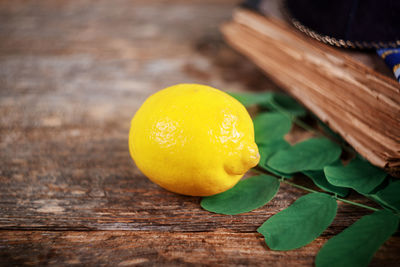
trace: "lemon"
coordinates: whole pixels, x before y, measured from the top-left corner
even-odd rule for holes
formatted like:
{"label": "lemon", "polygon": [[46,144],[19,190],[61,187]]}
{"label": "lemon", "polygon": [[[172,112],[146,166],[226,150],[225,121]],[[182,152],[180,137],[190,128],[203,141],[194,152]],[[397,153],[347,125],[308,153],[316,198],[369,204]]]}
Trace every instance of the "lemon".
{"label": "lemon", "polygon": [[258,148],[254,141],[254,127],[251,119],[247,111],[241,103],[224,92],[208,86],[195,84],[179,84],[162,90],[149,97],[138,110],[132,120],[129,136],[129,147],[131,156],[139,169],[153,182],[170,191],[181,194],[196,196],[209,196],[228,190],[237,183],[248,169],[258,164],[259,158]]}

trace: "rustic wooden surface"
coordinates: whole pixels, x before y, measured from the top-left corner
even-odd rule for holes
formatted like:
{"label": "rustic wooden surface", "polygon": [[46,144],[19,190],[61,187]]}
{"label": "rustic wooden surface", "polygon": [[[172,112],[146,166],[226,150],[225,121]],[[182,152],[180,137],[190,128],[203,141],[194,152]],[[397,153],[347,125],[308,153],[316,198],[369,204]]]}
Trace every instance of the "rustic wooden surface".
{"label": "rustic wooden surface", "polygon": [[[146,97],[160,89],[172,84],[184,82],[199,82],[232,91],[276,89],[274,85],[253,65],[224,44],[218,30],[218,25],[229,18],[236,1],[124,1],[0,1],[0,266],[25,265],[77,266],[84,265],[124,266],[139,265],[211,265],[312,266],[315,254],[327,239],[338,233],[368,211],[340,203],[338,215],[332,225],[315,242],[301,249],[285,252],[269,251],[260,235],[254,230],[270,216],[286,207],[305,192],[283,185],[275,199],[263,208],[239,216],[227,216],[212,214],[201,209],[198,198],[181,196],[167,192],[149,181],[137,170],[129,156],[127,140],[130,119]],[[396,234],[378,252],[372,262],[373,266],[399,266],[400,237]],[[372,205],[355,194],[351,199]],[[296,182],[305,182],[299,177]]]}

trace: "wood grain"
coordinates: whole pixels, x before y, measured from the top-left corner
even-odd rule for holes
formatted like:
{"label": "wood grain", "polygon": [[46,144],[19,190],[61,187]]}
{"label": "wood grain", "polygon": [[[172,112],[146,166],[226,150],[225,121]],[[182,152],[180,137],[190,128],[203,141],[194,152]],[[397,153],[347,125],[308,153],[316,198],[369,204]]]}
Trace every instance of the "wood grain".
{"label": "wood grain", "polygon": [[[200,208],[199,198],[182,196],[170,193],[152,183],[140,173],[130,158],[127,143],[130,119],[147,96],[169,85],[182,82],[204,83],[229,91],[279,89],[257,67],[224,44],[218,30],[218,25],[230,17],[236,1],[130,1],[126,0],[106,1],[0,1],[0,266],[43,265],[58,266],[129,266],[133,265],[154,266],[196,265],[223,266],[241,265],[270,266],[312,266],[316,252],[326,240],[369,212],[360,208],[340,204],[338,215],[333,224],[313,243],[299,250],[288,252],[270,252],[255,229],[268,218],[289,205],[305,192],[285,185],[274,200],[264,207],[253,212],[235,216],[226,216],[209,213]],[[373,266],[395,266],[399,260],[399,236],[395,235],[374,257]],[[375,205],[355,194],[349,198],[370,205]],[[307,183],[304,178],[298,177],[294,182]],[[297,135],[293,133],[290,140],[296,140]]]}
{"label": "wood grain", "polygon": [[[67,231],[58,232],[50,231],[0,231],[3,240],[0,240],[0,258],[16,265],[39,265],[68,266],[73,265],[132,266],[136,265],[145,266],[233,266],[310,266],[314,260],[313,256],[324,243],[320,238],[312,244],[297,250],[281,252],[268,250],[262,238],[257,233],[236,233],[224,230],[219,230],[214,232],[186,233],[152,232],[104,231],[75,232]],[[398,258],[396,254],[399,250],[398,238],[391,238],[377,253],[370,266],[398,266]]]}

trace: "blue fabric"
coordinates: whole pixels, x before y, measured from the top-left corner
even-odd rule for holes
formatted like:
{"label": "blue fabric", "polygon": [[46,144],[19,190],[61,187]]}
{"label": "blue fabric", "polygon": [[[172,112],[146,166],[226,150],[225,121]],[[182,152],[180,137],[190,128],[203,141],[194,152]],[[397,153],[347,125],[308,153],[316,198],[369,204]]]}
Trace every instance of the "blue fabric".
{"label": "blue fabric", "polygon": [[385,60],[385,61],[388,66],[393,72],[397,80],[400,82],[400,47],[396,47],[398,48],[391,48],[377,49],[377,52],[380,57]]}

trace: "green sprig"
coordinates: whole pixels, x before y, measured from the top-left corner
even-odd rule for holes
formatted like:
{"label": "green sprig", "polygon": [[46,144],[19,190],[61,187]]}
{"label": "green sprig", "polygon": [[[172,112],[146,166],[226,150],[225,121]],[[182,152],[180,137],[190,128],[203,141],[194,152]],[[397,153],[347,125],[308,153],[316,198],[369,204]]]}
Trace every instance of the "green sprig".
{"label": "green sprig", "polygon": [[[344,167],[339,159],[342,149],[354,155],[354,150],[346,145],[344,140],[319,121],[324,133],[318,131],[301,119],[307,114],[307,110],[289,96],[278,93],[268,92],[260,94],[230,94],[247,107],[257,105],[265,110],[254,119],[256,140],[261,155],[260,164],[252,170],[261,174],[241,181],[233,188],[221,194],[205,198],[201,202],[202,207],[212,212],[231,215],[251,211],[267,204],[277,193],[281,182],[308,192],[287,208],[272,216],[258,228],[271,250],[287,250],[299,248],[313,241],[329,226],[336,216],[337,201],[373,211],[371,215],[364,216],[355,223],[328,241],[317,255],[316,262],[317,267],[334,266],[367,266],[377,249],[397,230],[400,219],[400,193],[400,181],[393,181],[380,169],[373,166],[359,156]],[[283,139],[291,128],[293,123],[305,130],[313,133],[315,137],[292,146]],[[351,188],[382,206],[383,210],[345,199]],[[287,180],[300,171],[313,181],[315,185],[324,191],[324,193]]]}

